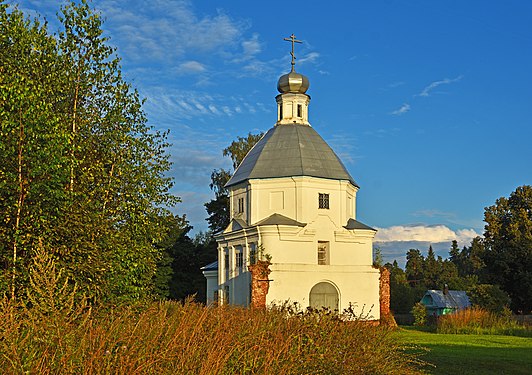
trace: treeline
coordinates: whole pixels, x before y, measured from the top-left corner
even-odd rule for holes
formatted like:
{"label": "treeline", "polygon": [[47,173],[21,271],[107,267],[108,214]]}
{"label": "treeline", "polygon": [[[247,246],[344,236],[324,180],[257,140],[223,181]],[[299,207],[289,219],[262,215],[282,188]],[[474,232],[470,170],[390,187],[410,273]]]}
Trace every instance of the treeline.
{"label": "treeline", "polygon": [[407,263],[404,270],[399,267],[396,261],[384,265],[391,271],[391,309],[397,313],[408,313],[428,289],[443,289],[446,284],[450,290],[466,290],[473,304],[494,312],[501,312],[505,308],[510,308],[516,313],[529,314],[532,307],[532,186],[525,185],[517,188],[508,198],[503,197],[497,200],[496,204],[485,209],[485,229],[484,238],[476,237],[469,245],[460,249],[456,241],[452,242],[448,258],[436,257],[431,246],[425,256],[417,249],[409,249],[406,254]]}

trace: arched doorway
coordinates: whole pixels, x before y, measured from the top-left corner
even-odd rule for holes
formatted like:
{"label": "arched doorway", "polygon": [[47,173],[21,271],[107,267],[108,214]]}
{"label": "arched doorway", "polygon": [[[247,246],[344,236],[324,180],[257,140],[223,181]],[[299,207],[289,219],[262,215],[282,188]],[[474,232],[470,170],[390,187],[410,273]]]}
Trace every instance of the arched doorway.
{"label": "arched doorway", "polygon": [[339,297],[337,289],[330,283],[326,282],[320,282],[314,286],[311,290],[309,299],[310,303],[310,307],[320,309],[324,307],[329,309],[332,311],[339,310]]}

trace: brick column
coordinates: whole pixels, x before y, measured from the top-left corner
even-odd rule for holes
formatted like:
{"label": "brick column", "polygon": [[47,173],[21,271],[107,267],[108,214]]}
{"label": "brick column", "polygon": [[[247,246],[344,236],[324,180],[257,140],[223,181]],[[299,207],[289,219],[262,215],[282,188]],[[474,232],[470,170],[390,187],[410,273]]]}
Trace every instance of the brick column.
{"label": "brick column", "polygon": [[268,292],[269,288],[269,282],[268,277],[271,272],[269,268],[271,262],[262,260],[258,260],[255,264],[248,266],[248,270],[250,271],[251,275],[251,306],[254,308],[266,308],[266,296]]}
{"label": "brick column", "polygon": [[393,326],[397,326],[394,318],[390,310],[390,271],[385,267],[380,267],[379,297],[380,303],[380,320],[381,324]]}

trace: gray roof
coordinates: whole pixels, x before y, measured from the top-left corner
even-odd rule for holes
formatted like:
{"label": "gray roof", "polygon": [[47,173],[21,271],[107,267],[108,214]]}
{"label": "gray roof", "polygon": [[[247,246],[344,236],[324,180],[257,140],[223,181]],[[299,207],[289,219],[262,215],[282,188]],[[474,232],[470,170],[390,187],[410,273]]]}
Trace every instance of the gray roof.
{"label": "gray roof", "polygon": [[234,218],[230,221],[230,222],[228,226],[223,232],[230,232],[239,230],[247,227],[247,225],[242,219]]}
{"label": "gray roof", "polygon": [[[471,306],[469,299],[465,291],[450,290],[445,294],[440,290],[428,290],[422,299],[422,301],[427,307],[446,308],[453,308],[462,309]],[[427,298],[433,303],[426,303],[428,302],[426,297],[431,297]]]}
{"label": "gray roof", "polygon": [[226,185],[226,187],[251,179],[271,178],[297,176],[306,176],[349,181],[354,185],[358,186],[338,157],[331,148],[311,126],[300,124],[289,124],[287,125],[277,125],[270,129],[248,153]]}
{"label": "gray roof", "polygon": [[202,272],[203,271],[218,270],[218,261],[213,261],[215,262],[210,263],[207,265],[201,268]]}
{"label": "gray roof", "polygon": [[301,223],[297,221],[280,214],[273,214],[268,217],[255,224],[256,226],[273,225],[279,225],[296,226],[303,227],[307,225],[305,223]]}
{"label": "gray roof", "polygon": [[346,229],[351,230],[355,229],[364,230],[370,230],[375,231],[377,230],[364,224],[352,218],[351,217],[348,221],[346,226],[343,227]]}

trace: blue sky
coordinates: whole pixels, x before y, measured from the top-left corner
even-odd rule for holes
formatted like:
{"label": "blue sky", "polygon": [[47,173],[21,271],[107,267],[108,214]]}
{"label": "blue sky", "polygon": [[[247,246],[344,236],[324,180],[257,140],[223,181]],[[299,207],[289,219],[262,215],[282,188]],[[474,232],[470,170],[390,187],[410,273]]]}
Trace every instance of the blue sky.
{"label": "blue sky", "polygon": [[[208,186],[212,169],[231,166],[220,151],[236,137],[269,129],[276,120],[275,98],[277,78],[290,70],[290,44],[282,40],[293,33],[305,43],[296,46],[297,70],[310,78],[310,123],[333,148],[361,187],[358,196],[357,219],[380,230],[377,236],[386,260],[401,258],[411,246],[426,252],[431,242],[439,254],[446,255],[452,239],[458,239],[461,245],[468,244],[472,237],[483,232],[484,207],[494,204],[497,198],[508,195],[518,186],[532,183],[532,1],[437,1],[415,0],[359,1],[267,1],[93,0],[105,19],[104,29],[121,56],[124,74],[147,100],[145,107],[151,125],[170,130],[172,171],[175,181],[174,193],[182,198],[175,212],[186,215],[196,232],[207,228],[203,203],[213,198]],[[23,11],[45,15],[53,30],[59,1],[15,1]]]}

